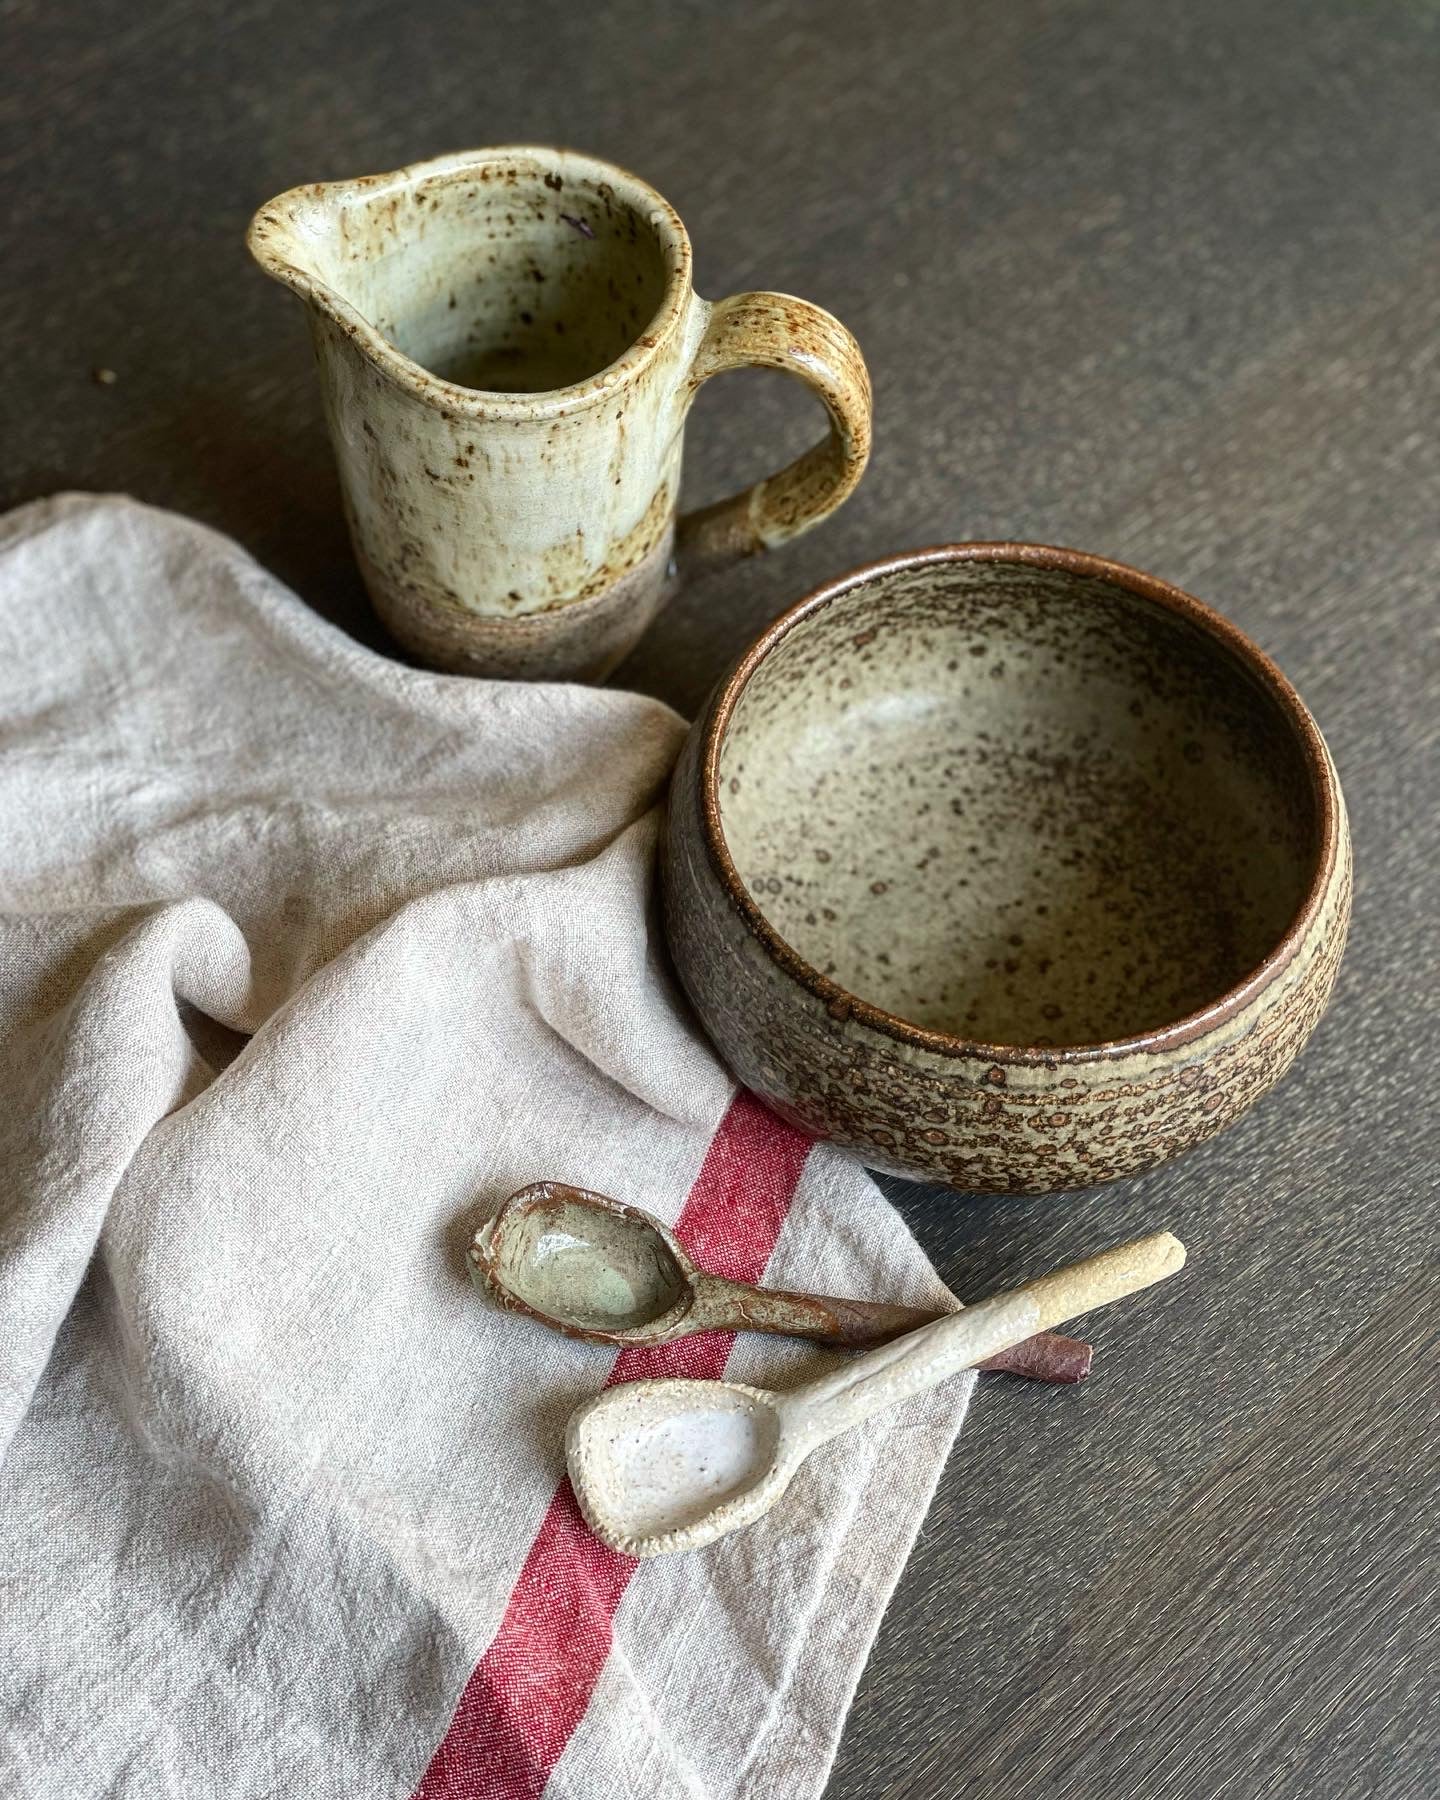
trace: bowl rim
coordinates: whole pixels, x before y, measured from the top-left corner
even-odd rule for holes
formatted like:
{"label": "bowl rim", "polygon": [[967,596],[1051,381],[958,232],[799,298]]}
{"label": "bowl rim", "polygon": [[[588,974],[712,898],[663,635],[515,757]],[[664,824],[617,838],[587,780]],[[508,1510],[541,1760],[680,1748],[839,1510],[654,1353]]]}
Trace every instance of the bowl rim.
{"label": "bowl rim", "polygon": [[[1104,557],[1063,547],[1010,540],[983,540],[936,545],[883,558],[856,567],[822,584],[775,618],[754,641],[714,692],[702,725],[700,760],[701,830],[709,860],[731,905],[773,961],[819,1000],[836,1021],[854,1020],[898,1042],[937,1055],[1013,1067],[1053,1068],[1167,1051],[1196,1041],[1241,1012],[1293,961],[1322,911],[1340,859],[1341,813],[1339,784],[1318,726],[1296,690],[1275,664],[1243,631],[1206,603],[1144,571]],[[727,845],[721,818],[719,764],[724,737],[742,694],[770,653],[802,622],[878,578],[921,567],[962,563],[1012,564],[1054,570],[1109,582],[1189,622],[1230,652],[1250,672],[1278,706],[1298,742],[1310,781],[1319,829],[1319,848],[1311,878],[1287,928],[1259,964],[1207,1005],[1175,1021],[1126,1037],[1089,1043],[1036,1046],[998,1044],[923,1027],[858,996],[816,969],[776,931],[744,884]]]}

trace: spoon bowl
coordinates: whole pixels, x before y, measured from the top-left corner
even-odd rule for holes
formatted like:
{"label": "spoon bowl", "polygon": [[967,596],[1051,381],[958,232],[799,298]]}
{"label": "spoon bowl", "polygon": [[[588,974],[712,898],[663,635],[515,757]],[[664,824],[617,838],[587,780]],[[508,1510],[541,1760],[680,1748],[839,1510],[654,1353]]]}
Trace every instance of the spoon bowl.
{"label": "spoon bowl", "polygon": [[769,1509],[787,1484],[799,1458],[786,1452],[779,1396],[738,1383],[679,1379],[662,1383],[629,1383],[606,1390],[574,1419],[567,1447],[572,1468],[583,1468],[587,1514],[600,1536],[637,1554],[650,1554],[643,1545],[662,1544],[700,1529],[710,1536],[737,1528]]}
{"label": "spoon bowl", "polygon": [[672,1234],[652,1215],[601,1195],[548,1181],[520,1191],[480,1231],[471,1250],[471,1264],[506,1305],[567,1334],[597,1341],[632,1344],[661,1341],[675,1332],[693,1306],[695,1269]]}

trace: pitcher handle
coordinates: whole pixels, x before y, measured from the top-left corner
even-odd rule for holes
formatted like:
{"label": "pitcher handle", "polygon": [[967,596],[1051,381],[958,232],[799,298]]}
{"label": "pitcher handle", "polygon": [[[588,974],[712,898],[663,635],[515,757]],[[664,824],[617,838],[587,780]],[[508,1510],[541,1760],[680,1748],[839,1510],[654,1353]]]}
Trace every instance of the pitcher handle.
{"label": "pitcher handle", "polygon": [[821,398],[829,418],[828,436],[779,472],[730,497],[684,515],[677,524],[676,575],[681,584],[736,559],[767,550],[804,533],[838,508],[858,483],[868,460],[871,438],[871,393],[868,372],[852,334],[827,311],[792,296],[767,291],[734,295],[714,305],[689,376],[691,396],[714,374],[746,366],[770,367],[797,376]]}

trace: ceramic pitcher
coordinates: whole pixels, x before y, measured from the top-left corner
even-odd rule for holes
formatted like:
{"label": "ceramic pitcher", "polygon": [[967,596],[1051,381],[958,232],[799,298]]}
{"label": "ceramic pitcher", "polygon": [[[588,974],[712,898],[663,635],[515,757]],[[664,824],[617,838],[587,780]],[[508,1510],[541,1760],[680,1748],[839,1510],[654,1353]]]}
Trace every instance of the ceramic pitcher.
{"label": "ceramic pitcher", "polygon": [[[248,245],[262,268],[306,300],[353,546],[370,596],[392,634],[439,668],[506,677],[599,679],[624,656],[671,593],[698,572],[796,537],[835,510],[862,476],[871,438],[867,371],[852,336],[827,312],[787,295],[748,292],[712,305],[692,290],[690,240],[676,212],[648,185],[612,165],[562,150],[523,147],[460,152],[374,177],[295,188],[264,205],[251,223]],[[822,398],[829,435],[779,474],[703,511],[675,519],[685,419],[700,384],[714,373],[752,363],[794,373]]]}

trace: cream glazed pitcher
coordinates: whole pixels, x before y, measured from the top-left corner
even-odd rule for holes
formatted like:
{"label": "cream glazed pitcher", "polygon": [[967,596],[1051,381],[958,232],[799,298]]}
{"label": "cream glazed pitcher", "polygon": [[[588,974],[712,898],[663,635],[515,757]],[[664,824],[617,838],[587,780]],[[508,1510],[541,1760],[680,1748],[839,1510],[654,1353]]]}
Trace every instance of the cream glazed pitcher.
{"label": "cream glazed pitcher", "polygon": [[[649,186],[619,168],[568,150],[512,146],[451,154],[374,177],[294,188],[260,208],[247,242],[260,267],[306,300],[352,541],[369,594],[392,635],[433,666],[476,674],[534,679],[601,678],[622,659],[672,592],[700,572],[798,536],[836,509],[859,481],[868,456],[871,417],[868,375],[852,335],[824,310],[784,294],[746,293],[712,304],[693,292],[690,240],[676,212]],[[795,373],[821,397],[829,417],[828,436],[784,470],[730,499],[675,520],[685,419],[700,384],[713,374],[751,364]]]}

